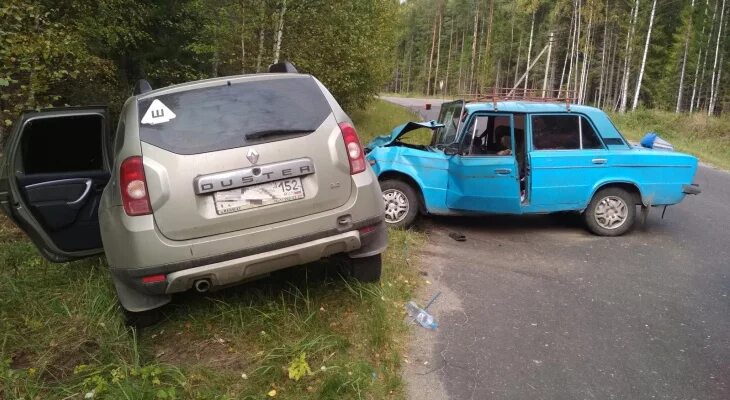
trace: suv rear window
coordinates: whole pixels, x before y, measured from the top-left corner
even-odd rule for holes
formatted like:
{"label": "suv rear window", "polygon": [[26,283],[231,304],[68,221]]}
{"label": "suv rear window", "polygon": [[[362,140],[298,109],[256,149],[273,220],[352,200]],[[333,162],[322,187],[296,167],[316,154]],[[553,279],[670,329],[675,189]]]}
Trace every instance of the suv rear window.
{"label": "suv rear window", "polygon": [[177,154],[198,154],[287,139],[306,135],[316,130],[331,113],[330,107],[316,83],[311,77],[299,77],[268,79],[242,82],[163,95],[138,101],[140,124],[140,137],[142,141]]}

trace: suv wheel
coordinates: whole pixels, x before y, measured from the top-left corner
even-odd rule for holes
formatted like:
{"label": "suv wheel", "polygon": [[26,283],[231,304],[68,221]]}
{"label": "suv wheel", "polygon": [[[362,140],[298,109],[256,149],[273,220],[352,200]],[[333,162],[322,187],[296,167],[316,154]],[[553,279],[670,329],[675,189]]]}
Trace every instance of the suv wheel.
{"label": "suv wheel", "polygon": [[373,256],[357,258],[347,258],[343,266],[343,275],[346,277],[350,277],[362,282],[377,282],[380,280],[382,268],[382,256],[379,254]]}
{"label": "suv wheel", "polygon": [[407,228],[413,223],[418,213],[420,205],[420,201],[418,195],[411,185],[399,180],[385,180],[380,183],[385,204],[385,221],[389,226],[401,228]]}
{"label": "suv wheel", "polygon": [[634,226],[636,210],[634,195],[621,188],[606,188],[596,193],[584,213],[584,217],[589,230],[594,233],[601,236],[619,236],[627,232]]}

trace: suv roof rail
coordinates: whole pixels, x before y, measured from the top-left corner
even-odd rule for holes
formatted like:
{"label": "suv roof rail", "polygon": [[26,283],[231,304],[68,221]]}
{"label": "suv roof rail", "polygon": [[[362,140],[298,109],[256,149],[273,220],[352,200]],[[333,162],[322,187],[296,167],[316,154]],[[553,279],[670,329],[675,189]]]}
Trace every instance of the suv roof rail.
{"label": "suv roof rail", "polygon": [[570,111],[570,105],[575,99],[575,90],[551,89],[529,89],[507,88],[498,88],[487,88],[483,93],[467,94],[458,95],[463,98],[465,102],[491,101],[496,111],[497,109],[497,102],[504,101],[526,101],[546,103],[561,103],[565,105],[567,111]]}
{"label": "suv roof rail", "polygon": [[298,73],[298,72],[294,65],[288,61],[284,61],[279,63],[271,64],[268,69],[268,72],[273,73]]}
{"label": "suv roof rail", "polygon": [[146,93],[152,91],[152,87],[150,83],[145,79],[139,79],[136,83],[134,87],[134,90],[133,95],[138,95]]}

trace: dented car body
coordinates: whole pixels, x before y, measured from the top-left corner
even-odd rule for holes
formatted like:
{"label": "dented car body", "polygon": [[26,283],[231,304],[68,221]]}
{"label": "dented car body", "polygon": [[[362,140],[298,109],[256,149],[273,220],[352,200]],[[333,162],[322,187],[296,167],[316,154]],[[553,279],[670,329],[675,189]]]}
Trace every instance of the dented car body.
{"label": "dented car body", "polygon": [[[446,215],[485,214],[527,214],[572,211],[583,212],[588,226],[594,233],[611,236],[623,234],[632,227],[637,204],[647,211],[649,206],[667,206],[681,202],[687,194],[699,194],[698,186],[692,184],[698,165],[696,157],[678,152],[649,149],[631,145],[618,131],[604,112],[594,107],[521,101],[478,103],[456,101],[443,104],[438,121],[402,125],[389,135],[382,136],[367,145],[367,158],[380,180],[386,204],[386,221],[395,226],[409,226],[419,213]],[[433,131],[431,144],[422,146],[407,144],[401,140],[405,131],[426,127]]]}

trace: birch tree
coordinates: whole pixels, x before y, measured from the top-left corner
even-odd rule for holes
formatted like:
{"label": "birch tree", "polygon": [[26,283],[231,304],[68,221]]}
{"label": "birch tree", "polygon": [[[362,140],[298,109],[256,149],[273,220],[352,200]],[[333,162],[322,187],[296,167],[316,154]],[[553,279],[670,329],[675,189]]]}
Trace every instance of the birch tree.
{"label": "birch tree", "polygon": [[643,53],[642,60],[637,81],[636,89],[634,95],[632,107],[632,111],[637,108],[643,78],[646,65],[646,61],[648,53],[652,30],[653,26],[657,0],[654,0],[653,3],[650,15],[650,19],[647,34]]}
{"label": "birch tree", "polygon": [[479,24],[479,0],[475,1],[474,22],[474,26],[472,42],[471,57],[470,73],[468,87],[469,93],[473,93],[474,73],[476,57],[477,49],[478,28]]}
{"label": "birch tree", "polygon": [[533,6],[535,7],[532,12],[532,19],[530,31],[529,41],[527,55],[527,59],[525,76],[524,80],[525,80],[524,86],[525,94],[527,93],[530,66],[531,58],[531,53],[533,42],[534,30],[536,11],[537,6]]}
{"label": "birch tree", "polygon": [[282,39],[284,27],[284,20],[286,9],[286,0],[282,0],[282,4],[279,16],[279,19],[275,42],[273,63],[275,64],[279,62],[279,58],[280,54]]}
{"label": "birch tree", "polygon": [[708,115],[712,115],[715,111],[716,93],[715,94],[716,86],[716,81],[718,73],[718,58],[720,54],[720,44],[722,36],[723,28],[723,22],[725,7],[726,0],[722,0],[722,8],[721,6],[719,25],[716,43],[712,74],[710,96],[709,95]]}
{"label": "birch tree", "polygon": [[625,113],[628,99],[628,88],[631,64],[631,57],[633,48],[632,44],[635,27],[638,14],[639,0],[636,0],[632,10],[631,24],[627,34],[624,67],[622,82],[620,105],[618,112]]}
{"label": "birch tree", "polygon": [[692,0],[691,3],[689,23],[685,38],[683,55],[680,76],[675,113],[679,113],[681,109],[682,100],[684,87],[684,82],[687,59],[688,52],[690,39],[692,35],[692,16],[695,4],[695,0]]}

